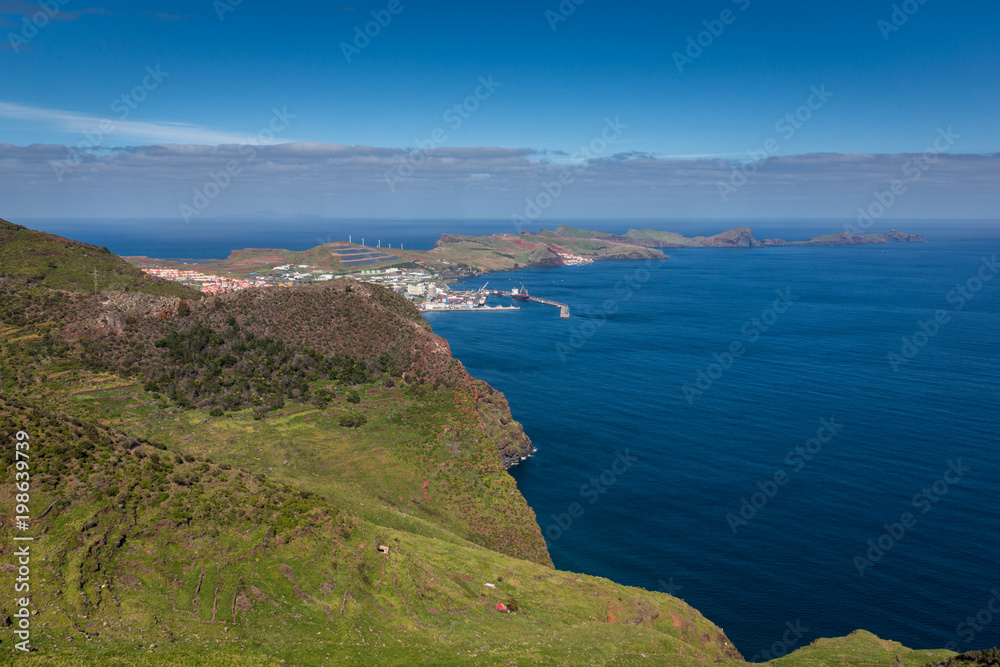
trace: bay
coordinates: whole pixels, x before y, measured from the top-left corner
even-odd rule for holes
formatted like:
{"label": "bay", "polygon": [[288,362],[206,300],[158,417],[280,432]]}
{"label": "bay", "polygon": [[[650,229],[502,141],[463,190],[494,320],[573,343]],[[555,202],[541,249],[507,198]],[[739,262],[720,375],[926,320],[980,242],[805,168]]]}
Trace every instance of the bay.
{"label": "bay", "polygon": [[[471,373],[503,391],[539,452],[511,471],[538,518],[556,566],[679,596],[721,626],[747,658],[761,660],[824,636],[840,636],[861,628],[915,648],[983,648],[1000,643],[1000,617],[972,634],[961,623],[984,608],[1000,585],[1000,418],[1000,278],[977,284],[980,269],[1000,248],[995,238],[978,240],[842,247],[671,250],[667,263],[617,262],[485,276],[469,284],[503,288],[524,283],[532,295],[570,304],[575,317],[561,321],[555,308],[533,303],[512,314],[429,314],[428,319]],[[833,420],[838,431],[827,443],[813,441],[825,420]],[[915,523],[900,534],[892,527],[908,512]],[[924,343],[907,359],[902,338]],[[888,547],[876,562],[868,540]],[[968,284],[980,291],[956,297],[956,286]],[[785,633],[788,624],[807,629],[801,638]],[[889,352],[905,360],[894,368]],[[745,351],[730,359],[735,342]],[[743,510],[743,499],[759,508]]]}

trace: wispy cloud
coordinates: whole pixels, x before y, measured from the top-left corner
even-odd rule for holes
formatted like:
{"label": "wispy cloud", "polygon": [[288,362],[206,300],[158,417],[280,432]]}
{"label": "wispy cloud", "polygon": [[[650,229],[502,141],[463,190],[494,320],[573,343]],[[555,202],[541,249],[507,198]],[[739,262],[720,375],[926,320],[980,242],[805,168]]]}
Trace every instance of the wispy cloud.
{"label": "wispy cloud", "polygon": [[659,159],[699,159],[706,158],[731,157],[741,155],[746,155],[746,153],[711,153],[707,154],[695,154],[673,155],[658,155],[653,157]]}
{"label": "wispy cloud", "polygon": [[173,14],[161,11],[156,11],[148,10],[143,12],[143,14],[153,16],[156,20],[170,22],[186,20],[190,18],[190,15]]}
{"label": "wispy cloud", "polygon": [[116,119],[78,112],[37,107],[13,103],[0,102],[0,118],[30,122],[39,128],[68,133],[92,132],[101,126],[102,121],[114,121],[114,136],[116,140],[128,139],[133,141],[154,143],[201,144],[240,144],[248,141],[248,135],[215,130],[191,124],[178,122],[148,122]]}
{"label": "wispy cloud", "polygon": [[48,11],[38,4],[27,2],[23,0],[0,0],[0,27],[6,27],[13,26],[16,17],[30,17],[41,11],[52,20],[60,20],[73,21],[86,14],[109,15],[114,13],[104,8],[84,8],[72,11],[61,8],[56,12]]}
{"label": "wispy cloud", "polygon": [[[301,142],[255,147],[252,162],[234,141],[219,145],[153,145],[116,148],[82,156],[80,165],[58,182],[51,162],[66,159],[67,148],[60,145],[0,146],[0,216],[133,215],[153,217],[177,215],[178,204],[190,200],[192,190],[235,159],[242,170],[214,210],[219,214],[244,213],[264,208],[289,213],[400,217],[470,216],[503,218],[523,209],[525,196],[535,196],[542,185],[558,179],[568,166],[537,162],[535,150],[489,147],[451,147],[425,151],[421,168],[391,193],[385,180],[412,151],[404,147],[377,147]],[[624,154],[593,160],[574,172],[574,181],[551,212],[554,217],[648,216],[747,217],[855,217],[857,208],[904,176],[904,168],[917,154],[811,154],[775,157],[761,161],[753,183],[726,204],[718,196],[717,183],[729,180],[735,162],[720,158],[663,159],[641,154]],[[1000,155],[942,154],[893,211],[897,217],[989,217],[1000,207]]]}

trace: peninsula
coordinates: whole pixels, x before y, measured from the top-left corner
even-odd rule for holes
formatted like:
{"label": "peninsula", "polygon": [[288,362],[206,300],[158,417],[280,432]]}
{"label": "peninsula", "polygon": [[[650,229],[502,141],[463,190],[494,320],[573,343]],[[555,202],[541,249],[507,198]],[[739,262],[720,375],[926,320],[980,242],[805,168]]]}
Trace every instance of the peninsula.
{"label": "peninsula", "polygon": [[[493,272],[584,264],[594,261],[664,259],[663,249],[680,248],[762,248],[780,246],[858,245],[865,244],[923,242],[923,237],[893,230],[883,234],[860,235],[846,232],[816,237],[805,241],[785,241],[781,239],[757,240],[749,227],[737,227],[712,236],[685,237],[679,234],[648,229],[630,231],[621,235],[560,225],[555,230],[474,236],[444,234],[430,251],[385,247],[374,248],[350,243],[328,243],[303,251],[272,249],[235,249],[227,259],[203,264],[195,262],[185,265],[185,269],[206,272],[227,278],[244,279],[258,277],[279,267],[283,269],[304,268],[310,275],[337,277],[393,268],[421,268],[446,279],[463,279]],[[177,269],[178,263],[143,257],[130,257],[129,261],[144,268]]]}

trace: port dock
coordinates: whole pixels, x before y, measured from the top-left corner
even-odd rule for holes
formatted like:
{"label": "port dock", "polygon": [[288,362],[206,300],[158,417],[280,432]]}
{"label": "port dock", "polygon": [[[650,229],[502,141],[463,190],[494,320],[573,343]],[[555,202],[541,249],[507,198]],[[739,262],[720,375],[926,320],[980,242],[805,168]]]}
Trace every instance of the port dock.
{"label": "port dock", "polygon": [[[535,302],[556,307],[560,309],[560,317],[565,319],[571,317],[570,307],[566,304],[532,296],[529,297],[529,301]],[[513,295],[511,291],[496,290],[490,290],[487,292],[491,295],[508,297],[512,297]]]}
{"label": "port dock", "polygon": [[456,305],[452,306],[448,305],[438,305],[427,307],[423,305],[419,307],[422,313],[447,312],[495,312],[518,311],[520,307],[512,306],[507,307],[501,306],[480,306]]}

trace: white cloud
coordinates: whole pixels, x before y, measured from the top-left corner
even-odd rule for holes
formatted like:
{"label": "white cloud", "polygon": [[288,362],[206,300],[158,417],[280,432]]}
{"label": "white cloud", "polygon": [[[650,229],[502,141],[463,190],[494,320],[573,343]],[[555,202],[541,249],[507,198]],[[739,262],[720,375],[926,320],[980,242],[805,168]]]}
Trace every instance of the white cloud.
{"label": "white cloud", "polygon": [[[546,217],[853,217],[858,206],[869,204],[874,194],[905,176],[904,167],[915,155],[815,154],[774,157],[761,161],[748,183],[727,201],[720,199],[717,183],[728,182],[738,162],[717,158],[663,159],[636,153],[595,159],[580,168],[534,161],[533,150],[489,147],[442,148],[417,154],[403,147],[381,147],[312,143],[287,143],[241,151],[237,145],[152,145],[115,148],[83,156],[80,163],[59,182],[51,162],[66,159],[67,148],[58,144],[21,146],[0,143],[0,217],[176,216],[179,204],[191,201],[192,193],[235,160],[240,171],[205,215],[222,215],[268,209],[290,214],[372,217],[506,217],[524,210],[526,198],[535,198],[569,169],[573,181],[546,212]],[[992,217],[1000,204],[1000,155],[944,154],[916,181],[906,183],[907,191],[892,211],[894,217]],[[398,174],[405,163],[413,166],[412,174],[389,189],[387,174]]]}
{"label": "white cloud", "polygon": [[215,130],[191,124],[176,122],[148,122],[129,120],[120,120],[112,116],[107,117],[71,111],[44,108],[0,101],[0,118],[25,121],[40,129],[71,133],[97,132],[111,120],[115,128],[108,134],[118,140],[128,140],[145,143],[212,144],[239,144],[247,142],[249,136]]}
{"label": "white cloud", "polygon": [[693,159],[710,158],[723,157],[744,156],[748,155],[745,153],[718,153],[714,154],[698,154],[676,155],[660,155],[654,156],[658,159]]}

